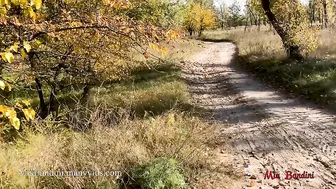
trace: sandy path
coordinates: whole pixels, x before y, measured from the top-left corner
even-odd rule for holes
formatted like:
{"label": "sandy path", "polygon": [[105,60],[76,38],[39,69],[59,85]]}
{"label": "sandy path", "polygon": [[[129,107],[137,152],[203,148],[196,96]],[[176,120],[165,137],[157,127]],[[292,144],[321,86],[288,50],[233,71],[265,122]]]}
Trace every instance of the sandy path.
{"label": "sandy path", "polygon": [[[310,189],[325,188],[336,189],[336,135],[335,116],[322,111],[313,106],[295,99],[288,99],[283,95],[267,87],[254,78],[238,71],[230,64],[234,61],[235,47],[232,43],[205,43],[205,49],[189,60],[185,65],[183,75],[189,85],[190,90],[195,101],[198,105],[213,112],[213,119],[223,123],[223,133],[229,135],[231,144],[235,150],[234,160],[237,166],[246,174],[251,173],[253,177],[245,176],[245,181],[238,181],[231,188],[235,189],[253,186],[248,188],[285,188]],[[301,174],[305,171],[309,173],[314,173],[314,179],[285,180],[286,171],[297,172]],[[280,179],[263,179],[267,170],[280,174]]]}

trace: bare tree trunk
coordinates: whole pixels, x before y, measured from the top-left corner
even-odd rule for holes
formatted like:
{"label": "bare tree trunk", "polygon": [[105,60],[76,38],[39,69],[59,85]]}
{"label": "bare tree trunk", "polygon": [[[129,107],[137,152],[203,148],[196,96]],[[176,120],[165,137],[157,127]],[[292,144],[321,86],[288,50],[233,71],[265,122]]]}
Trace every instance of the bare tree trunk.
{"label": "bare tree trunk", "polygon": [[287,56],[290,58],[297,59],[302,59],[303,57],[301,53],[300,52],[299,46],[295,44],[293,44],[287,32],[287,30],[286,32],[279,23],[274,14],[271,10],[270,7],[270,1],[268,0],[262,0],[262,6],[264,10],[266,15],[271,23],[272,23],[273,27],[281,38],[285,48],[287,52]]}
{"label": "bare tree trunk", "polygon": [[40,111],[40,115],[42,119],[46,118],[48,115],[48,111],[47,107],[45,103],[42,89],[42,85],[39,79],[36,76],[35,80],[37,92],[39,97],[39,101],[41,110]]}
{"label": "bare tree trunk", "polygon": [[328,26],[328,22],[330,21],[328,21],[327,6],[327,1],[325,0],[323,0],[323,5],[324,19],[324,27],[327,28]]}
{"label": "bare tree trunk", "polygon": [[248,19],[246,18],[244,30],[244,34],[246,32],[248,25]]}
{"label": "bare tree trunk", "polygon": [[251,11],[249,15],[250,15],[250,22],[251,28],[253,24],[253,20],[252,16],[253,18]]}
{"label": "bare tree trunk", "polygon": [[193,29],[191,27],[189,28],[188,29],[190,36],[194,35],[193,34]]}
{"label": "bare tree trunk", "polygon": [[[35,77],[35,82],[37,91],[39,98],[40,110],[39,114],[42,119],[46,118],[48,116],[48,112],[46,102],[45,104],[44,98],[42,84],[39,78],[37,77]],[[33,52],[29,52],[28,55],[29,62],[31,67],[34,71],[35,68],[35,64],[34,59],[35,54]]]}
{"label": "bare tree trunk", "polygon": [[259,16],[258,21],[258,31],[260,31],[261,27],[261,18]]}

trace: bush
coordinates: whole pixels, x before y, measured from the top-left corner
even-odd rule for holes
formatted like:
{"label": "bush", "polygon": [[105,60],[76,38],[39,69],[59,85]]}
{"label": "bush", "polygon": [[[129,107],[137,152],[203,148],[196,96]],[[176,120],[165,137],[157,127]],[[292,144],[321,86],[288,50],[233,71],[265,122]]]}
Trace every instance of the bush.
{"label": "bush", "polygon": [[160,158],[156,159],[144,167],[138,168],[132,170],[132,178],[134,181],[133,185],[137,188],[150,189],[168,189],[173,188],[177,189],[182,188],[186,188],[186,184],[182,173],[177,161],[171,158]]}

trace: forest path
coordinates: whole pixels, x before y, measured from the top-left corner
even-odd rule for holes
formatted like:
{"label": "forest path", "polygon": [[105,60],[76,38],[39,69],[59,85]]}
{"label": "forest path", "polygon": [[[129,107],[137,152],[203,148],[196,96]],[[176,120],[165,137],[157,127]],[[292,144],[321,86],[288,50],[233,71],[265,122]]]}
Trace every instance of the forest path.
{"label": "forest path", "polygon": [[[231,189],[236,189],[248,187],[253,188],[284,188],[311,189],[325,188],[336,189],[336,133],[335,116],[297,99],[289,99],[284,95],[264,85],[255,78],[236,69],[233,65],[236,53],[236,47],[230,43],[215,43],[205,42],[205,49],[191,58],[184,66],[182,74],[189,86],[189,90],[198,106],[213,112],[213,119],[223,123],[222,133],[230,137],[230,142],[235,152],[234,161],[244,174],[250,174],[254,176],[245,176],[245,181],[237,181]],[[306,172],[315,174],[313,179],[296,179],[286,180],[286,171],[302,173]],[[267,170],[280,174],[280,179],[263,179]]]}

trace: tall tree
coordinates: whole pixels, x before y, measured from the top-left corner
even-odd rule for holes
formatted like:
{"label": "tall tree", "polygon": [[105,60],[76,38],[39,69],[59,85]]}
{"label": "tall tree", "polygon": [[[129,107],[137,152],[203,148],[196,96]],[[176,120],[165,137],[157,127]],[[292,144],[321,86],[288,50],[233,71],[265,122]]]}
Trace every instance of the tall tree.
{"label": "tall tree", "polygon": [[[262,9],[270,22],[282,40],[285,49],[287,53],[288,57],[296,59],[302,59],[303,57],[302,53],[306,54],[316,48],[316,34],[314,29],[309,27],[309,23],[308,16],[306,11],[303,7],[300,2],[296,1],[286,0],[261,0],[261,5]],[[258,6],[258,0],[256,0],[254,5]]]}
{"label": "tall tree", "polygon": [[242,17],[241,14],[241,9],[239,4],[238,1],[235,0],[233,4],[232,5],[228,7],[229,15],[230,25],[234,27],[236,27],[241,24]]}
{"label": "tall tree", "polygon": [[214,9],[205,7],[198,3],[189,3],[187,6],[186,11],[184,16],[184,20],[183,24],[185,28],[189,31],[190,35],[192,35],[194,31],[198,31],[199,37],[205,29],[213,27],[216,25],[216,14]]}
{"label": "tall tree", "polygon": [[[10,78],[1,75],[0,88],[4,79],[23,89],[27,87],[35,86],[40,102],[40,117],[45,117],[49,114],[56,112],[56,97],[64,90],[74,87],[85,86],[82,92],[87,93],[88,87],[102,80],[118,80],[128,75],[131,60],[130,54],[135,51],[142,52],[145,58],[149,58],[148,46],[170,38],[175,38],[177,34],[172,28],[170,20],[171,12],[165,8],[170,6],[162,1],[149,1],[135,0],[131,3],[126,0],[106,0],[100,1],[72,0],[62,1],[48,0],[44,1],[38,0],[28,1],[5,0],[0,2],[0,47],[1,60],[0,64],[4,71],[11,74]],[[165,53],[165,49],[154,47]]]}
{"label": "tall tree", "polygon": [[307,9],[309,15],[309,19],[312,26],[314,22],[315,24],[315,18],[316,10],[315,1],[313,0],[309,0],[308,6]]}
{"label": "tall tree", "polygon": [[324,27],[327,28],[329,23],[328,15],[327,8],[327,0],[322,0],[323,9],[324,21]]}
{"label": "tall tree", "polygon": [[227,26],[228,22],[229,15],[228,10],[228,9],[225,4],[224,2],[220,4],[217,10],[218,19],[219,25],[221,28],[222,29],[223,29]]}

